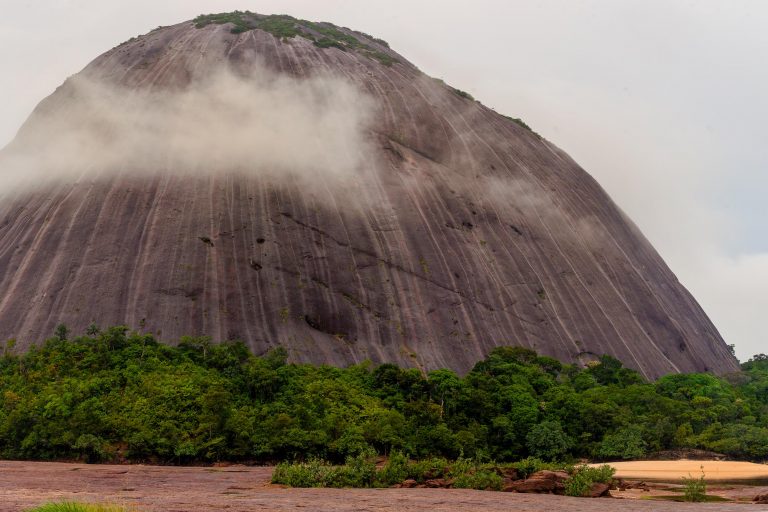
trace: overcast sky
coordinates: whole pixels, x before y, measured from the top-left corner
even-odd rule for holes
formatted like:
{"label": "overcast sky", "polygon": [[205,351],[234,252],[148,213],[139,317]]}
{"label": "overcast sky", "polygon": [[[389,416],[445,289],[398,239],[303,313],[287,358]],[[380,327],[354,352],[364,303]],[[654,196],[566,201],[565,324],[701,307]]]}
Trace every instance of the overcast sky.
{"label": "overcast sky", "polygon": [[502,113],[525,119],[535,130],[568,152],[606,188],[619,205],[633,218],[681,280],[690,289],[743,361],[754,353],[768,352],[762,319],[768,312],[768,71],[768,1],[758,0],[477,0],[473,1],[375,0],[0,0],[0,146],[8,142],[38,101],[104,51],[133,36],[205,13],[247,9],[263,13],[284,13],[316,21],[329,21],[387,39],[392,47],[426,72],[470,93],[485,104]]}

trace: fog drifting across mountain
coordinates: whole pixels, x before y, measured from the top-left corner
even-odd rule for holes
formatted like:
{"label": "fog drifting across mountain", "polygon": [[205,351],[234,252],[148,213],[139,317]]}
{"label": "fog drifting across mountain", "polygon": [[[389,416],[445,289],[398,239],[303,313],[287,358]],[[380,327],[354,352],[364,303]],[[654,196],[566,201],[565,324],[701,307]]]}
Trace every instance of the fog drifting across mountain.
{"label": "fog drifting across mountain", "polygon": [[363,175],[372,168],[365,136],[375,110],[373,101],[349,82],[336,77],[318,75],[301,79],[276,74],[259,65],[243,75],[223,66],[179,88],[126,88],[80,74],[67,80],[55,98],[42,103],[5,151],[1,163],[0,192],[55,183],[109,178],[117,173],[139,174],[164,172],[176,174],[249,173],[276,179],[295,179],[328,182]]}

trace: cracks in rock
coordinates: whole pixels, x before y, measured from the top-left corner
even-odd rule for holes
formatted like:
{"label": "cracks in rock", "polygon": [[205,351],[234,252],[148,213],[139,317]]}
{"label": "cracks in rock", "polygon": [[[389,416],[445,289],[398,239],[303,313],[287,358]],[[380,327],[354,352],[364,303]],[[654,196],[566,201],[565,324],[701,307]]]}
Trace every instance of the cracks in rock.
{"label": "cracks in rock", "polygon": [[203,288],[198,287],[191,289],[187,289],[176,287],[177,288],[158,289],[154,290],[158,293],[169,296],[182,296],[194,300],[203,292]]}
{"label": "cracks in rock", "polygon": [[435,157],[424,152],[423,151],[405,144],[404,142],[393,138],[391,136],[384,134],[379,134],[384,136],[390,142],[390,147],[384,146],[384,149],[389,150],[396,154],[401,160],[404,160],[404,157],[401,152],[391,145],[393,143],[407,149],[420,156],[438,165],[444,165],[438,161]]}
{"label": "cracks in rock", "polygon": [[314,232],[336,243],[338,246],[346,248],[356,253],[361,254],[375,259],[390,268],[409,275],[444,290],[452,293],[466,300],[479,305],[492,312],[497,311],[493,306],[443,284],[435,280],[408,269],[403,266],[380,257],[379,255],[372,251],[355,247],[314,226],[305,223],[295,218],[288,212],[279,212],[281,216],[304,228]]}
{"label": "cracks in rock", "polygon": [[450,221],[445,223],[445,227],[455,230],[462,231],[471,231],[475,227],[473,223],[466,221],[462,221],[460,227],[455,225]]}
{"label": "cracks in rock", "polygon": [[401,162],[405,161],[405,157],[399,149],[398,149],[393,145],[388,143],[383,146],[383,149],[392,153],[397,161]]}
{"label": "cracks in rock", "polygon": [[230,238],[234,238],[235,233],[241,232],[247,229],[247,224],[243,224],[240,228],[234,229],[231,231],[223,231],[218,233],[217,237],[224,237],[229,236]]}
{"label": "cracks in rock", "polygon": [[366,311],[373,315],[375,318],[380,319],[384,316],[374,310],[368,305],[362,302],[354,296],[346,292],[341,291],[336,293],[338,293],[351,304],[359,309]]}
{"label": "cracks in rock", "polygon": [[[353,306],[372,315],[375,319],[380,320],[390,321],[387,316],[377,311],[353,295],[347,292],[332,289],[326,282],[314,277],[308,277],[314,284],[340,296]],[[279,271],[300,279],[305,278],[300,272],[295,271],[279,266],[273,266],[274,270]]]}

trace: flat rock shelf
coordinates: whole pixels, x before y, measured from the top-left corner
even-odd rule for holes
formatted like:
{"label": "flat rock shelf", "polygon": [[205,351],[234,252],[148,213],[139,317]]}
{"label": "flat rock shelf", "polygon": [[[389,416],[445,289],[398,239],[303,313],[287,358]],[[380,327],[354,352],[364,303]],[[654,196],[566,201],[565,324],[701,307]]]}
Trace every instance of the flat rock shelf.
{"label": "flat rock shelf", "polygon": [[[733,503],[690,504],[640,500],[600,498],[596,499],[453,489],[287,489],[269,484],[272,468],[239,466],[221,467],[168,467],[133,465],[96,465],[1,461],[0,466],[0,512],[19,512],[46,502],[63,500],[134,505],[141,511],[172,512],[218,512],[224,510],[231,512],[306,510],[344,512],[413,511],[448,512],[463,511],[514,512],[611,512],[619,509],[623,512],[653,512],[698,511],[736,512],[768,510],[768,506]],[[767,492],[767,488],[754,488],[751,493]]]}

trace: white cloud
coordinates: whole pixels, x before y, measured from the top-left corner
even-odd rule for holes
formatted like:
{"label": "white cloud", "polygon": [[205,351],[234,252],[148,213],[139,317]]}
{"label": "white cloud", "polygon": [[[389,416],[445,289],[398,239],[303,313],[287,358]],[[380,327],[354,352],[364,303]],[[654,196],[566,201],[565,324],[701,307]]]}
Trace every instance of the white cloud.
{"label": "white cloud", "polygon": [[70,78],[51,100],[36,111],[4,154],[0,192],[15,192],[19,186],[39,186],[46,181],[73,181],[88,180],[122,172],[208,173],[212,170],[269,176],[273,180],[305,179],[313,185],[319,181],[360,179],[370,165],[364,133],[375,112],[374,101],[348,82],[339,78],[319,75],[302,79],[272,73],[254,61],[254,68],[244,75],[225,68],[207,69],[204,76],[196,77],[185,88],[162,91],[126,88],[80,76]]}

